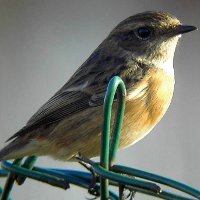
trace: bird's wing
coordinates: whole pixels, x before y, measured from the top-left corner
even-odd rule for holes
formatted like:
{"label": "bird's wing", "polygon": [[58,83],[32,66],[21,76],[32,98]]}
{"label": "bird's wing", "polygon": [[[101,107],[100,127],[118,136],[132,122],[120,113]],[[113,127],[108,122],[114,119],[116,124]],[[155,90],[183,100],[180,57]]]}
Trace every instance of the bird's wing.
{"label": "bird's wing", "polygon": [[104,68],[98,71],[87,71],[87,69],[82,66],[76,72],[66,84],[51,98],[31,117],[25,126],[8,139],[7,142],[17,137],[25,135],[41,126],[45,125],[49,125],[59,121],[73,114],[80,112],[89,108],[98,106],[103,105],[104,97],[108,81],[108,78],[102,83],[103,80],[106,75]]}
{"label": "bird's wing", "polygon": [[103,94],[101,95],[91,94],[81,91],[64,91],[58,94],[57,94],[51,98],[32,116],[25,126],[14,135],[8,139],[8,141],[16,137],[21,136],[41,126],[42,125],[48,125],[61,120],[62,119],[71,115],[82,111],[89,108],[89,107],[93,107],[98,106],[103,104],[103,100],[104,98]]}
{"label": "bird's wing", "polygon": [[82,65],[65,85],[51,98],[33,115],[24,127],[11,137],[6,141],[8,141],[17,137],[25,135],[41,126],[46,125],[52,124],[61,120],[71,115],[82,111],[92,107],[103,105],[103,102],[108,82],[113,76],[117,75],[121,77],[124,81],[127,87],[132,86],[140,80],[143,76],[142,74],[146,73],[146,69],[138,65],[134,64],[130,67],[125,66],[124,59],[105,56],[98,58],[99,56],[98,51],[95,51],[86,62]]}

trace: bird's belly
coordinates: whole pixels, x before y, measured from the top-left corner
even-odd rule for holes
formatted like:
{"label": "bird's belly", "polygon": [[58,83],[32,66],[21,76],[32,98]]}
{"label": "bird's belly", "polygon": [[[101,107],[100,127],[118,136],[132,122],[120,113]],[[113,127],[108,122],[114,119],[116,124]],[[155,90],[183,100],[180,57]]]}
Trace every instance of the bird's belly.
{"label": "bird's belly", "polygon": [[[161,119],[167,110],[171,102],[172,97],[174,89],[174,76],[167,76],[162,70],[158,70],[155,72],[151,72],[147,78],[147,80],[140,81],[140,85],[135,87],[141,86],[145,84],[145,87],[142,92],[132,98],[127,97],[126,107],[123,126],[120,145],[120,148],[123,148],[135,143],[141,139],[148,134]],[[146,86],[146,82],[149,84]],[[153,73],[153,75],[150,74]]]}
{"label": "bird's belly", "polygon": [[153,108],[158,111],[155,113],[150,113],[151,111],[142,103],[144,102],[135,102],[137,101],[131,102],[131,101],[126,103],[126,111],[125,113],[123,126],[121,136],[120,144],[120,148],[124,148],[129,146],[135,143],[147,135],[154,127],[160,120],[166,111],[168,109],[164,105],[159,108]]}
{"label": "bird's belly", "polygon": [[[53,146],[56,148],[51,147],[52,152],[53,152],[52,156],[58,159],[65,160],[69,160],[73,161],[76,154],[79,153],[89,158],[94,157],[100,155],[101,138],[102,118],[103,112],[101,106],[94,112],[89,112],[84,121],[77,121],[77,118],[73,122],[74,127],[70,126],[70,131],[68,128],[67,123],[70,124],[68,119],[66,124],[65,121],[56,132],[56,138],[59,138],[58,143],[53,142]],[[127,147],[135,143],[149,133],[162,117],[166,110],[165,106],[161,109],[160,109],[156,116],[153,116],[147,112],[141,103],[135,102],[126,102],[126,108],[123,125],[120,141],[120,149]],[[95,114],[98,109],[99,117]],[[58,135],[60,132],[60,138]]]}
{"label": "bird's belly", "polygon": [[[126,107],[121,136],[120,143],[120,148],[124,148],[136,142],[141,139],[152,130],[153,127],[158,123],[165,113],[170,103],[173,94],[174,82],[174,78],[167,77],[163,80],[159,75],[157,79],[148,80],[149,84],[146,91],[143,95],[139,95],[131,99],[127,98]],[[70,118],[68,118],[59,123],[52,134],[50,135],[49,140],[54,142],[49,142],[52,146],[50,151],[52,150],[52,155],[58,159],[73,160],[74,155],[80,153],[85,156],[89,158],[97,156],[100,154],[101,135],[103,110],[101,106],[99,107],[94,107],[77,114]],[[49,151],[48,154],[51,154]]]}

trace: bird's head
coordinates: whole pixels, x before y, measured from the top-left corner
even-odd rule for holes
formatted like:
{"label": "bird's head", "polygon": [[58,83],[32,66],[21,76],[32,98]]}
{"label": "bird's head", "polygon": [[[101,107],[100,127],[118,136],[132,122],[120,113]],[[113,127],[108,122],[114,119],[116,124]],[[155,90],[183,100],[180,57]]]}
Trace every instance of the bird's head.
{"label": "bird's head", "polygon": [[165,67],[164,65],[169,62],[172,64],[175,50],[178,40],[182,34],[188,32],[192,31],[197,28],[193,26],[188,26],[182,25],[178,19],[172,15],[166,12],[155,12],[146,12],[135,15],[128,18],[123,21],[116,26],[107,38],[114,43],[119,48],[123,49],[129,55],[134,59],[145,64],[160,67]]}

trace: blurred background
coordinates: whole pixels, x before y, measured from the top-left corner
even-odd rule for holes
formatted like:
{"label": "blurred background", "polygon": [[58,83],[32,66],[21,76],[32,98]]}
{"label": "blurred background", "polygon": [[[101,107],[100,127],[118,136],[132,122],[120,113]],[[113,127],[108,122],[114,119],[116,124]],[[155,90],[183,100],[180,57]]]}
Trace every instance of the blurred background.
{"label": "blurred background", "polygon": [[[196,0],[124,0],[105,0],[99,1],[89,0],[85,1],[79,0],[17,0],[0,0],[0,125],[0,147],[4,147],[4,141],[21,128],[36,110],[56,92],[68,79],[118,23],[131,15],[148,10],[161,10],[170,12],[179,18],[184,24],[193,25],[200,27],[200,1]],[[176,79],[175,94],[171,105],[167,113],[162,120],[147,137],[133,146],[118,153],[116,163],[157,173],[200,188],[200,159],[199,155],[200,131],[199,115],[200,111],[200,68],[199,64],[200,58],[200,33],[198,31],[183,35],[176,51],[174,62]],[[59,189],[28,179],[22,187],[13,187],[12,196],[17,200],[23,200],[28,199],[33,200],[52,199],[84,199],[89,196],[87,192],[72,185],[70,190],[66,191]],[[78,164],[59,162],[46,157],[38,159],[37,164],[41,166],[72,168],[82,169]],[[135,199],[152,199],[152,197],[144,197],[137,194]],[[0,180],[3,186],[4,180]]]}

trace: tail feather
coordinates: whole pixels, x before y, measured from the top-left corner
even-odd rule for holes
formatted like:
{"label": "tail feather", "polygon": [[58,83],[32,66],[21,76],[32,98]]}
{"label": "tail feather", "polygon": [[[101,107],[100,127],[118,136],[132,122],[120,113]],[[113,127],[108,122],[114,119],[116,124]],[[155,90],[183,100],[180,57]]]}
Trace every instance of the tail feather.
{"label": "tail feather", "polygon": [[31,144],[31,142],[23,141],[25,140],[20,140],[17,138],[11,142],[0,151],[0,161],[8,160],[13,159],[15,159],[30,155],[34,155],[34,151],[35,151],[34,145]]}

